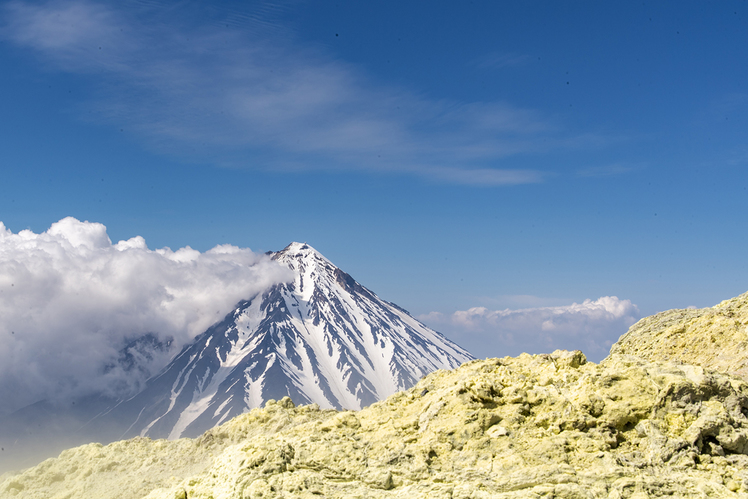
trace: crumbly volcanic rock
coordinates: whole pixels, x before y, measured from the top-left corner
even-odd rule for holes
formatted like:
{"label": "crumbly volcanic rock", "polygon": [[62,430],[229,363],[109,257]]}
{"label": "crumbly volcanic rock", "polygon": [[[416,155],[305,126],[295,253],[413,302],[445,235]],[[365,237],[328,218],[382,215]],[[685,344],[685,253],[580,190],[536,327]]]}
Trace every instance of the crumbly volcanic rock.
{"label": "crumbly volcanic rock", "polygon": [[713,307],[701,309],[678,309],[666,311],[642,319],[631,327],[611,348],[611,354],[629,354],[652,360],[663,360],[697,365],[748,378],[748,292],[737,297],[724,301]]}
{"label": "crumbly volcanic rock", "polygon": [[357,412],[323,411],[314,406],[294,407],[290,400],[271,401],[197,438],[172,441],[136,439],[104,447],[93,445],[73,449],[0,483],[0,497],[193,499],[311,497],[472,498],[545,498],[748,497],[748,381],[692,365],[647,361],[633,356],[614,354],[598,365],[587,361],[581,352],[556,351],[552,354],[472,361],[455,370],[433,372],[413,387]]}
{"label": "crumbly volcanic rock", "polygon": [[[142,437],[115,442],[105,446],[93,443],[63,451],[57,458],[48,459],[36,466],[19,473],[6,473],[0,476],[0,498],[77,499],[140,499],[156,489],[169,488],[192,476],[197,475],[210,467],[218,456],[230,446],[276,434],[282,429],[289,430],[294,426],[329,417],[335,410],[321,411],[317,406],[311,405],[292,410],[254,410],[221,427],[213,428],[196,439],[158,440]],[[287,400],[286,407],[294,406]],[[276,404],[270,407],[284,409]]]}

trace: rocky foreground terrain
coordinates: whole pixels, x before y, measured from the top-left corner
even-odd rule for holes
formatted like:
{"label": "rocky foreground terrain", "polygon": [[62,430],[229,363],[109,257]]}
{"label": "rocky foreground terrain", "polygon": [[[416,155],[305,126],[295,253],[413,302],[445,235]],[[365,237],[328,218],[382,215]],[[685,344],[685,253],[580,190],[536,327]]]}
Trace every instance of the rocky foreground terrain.
{"label": "rocky foreground terrain", "polygon": [[295,407],[287,398],[238,417],[196,439],[156,440],[137,438],[104,446],[92,444],[73,449],[19,474],[5,476],[0,484],[0,498],[146,498],[150,499],[314,497],[501,498],[541,498],[748,497],[748,382],[696,366],[644,360],[634,356],[614,354],[598,365],[587,361],[581,352],[556,351],[552,354],[472,361],[453,371],[438,371],[425,377],[414,387],[357,412],[322,410],[313,405]]}
{"label": "rocky foreground terrain", "polygon": [[635,355],[645,359],[673,361],[697,365],[748,378],[748,292],[737,297],[724,301],[713,307],[701,309],[678,309],[666,311],[643,319],[632,326],[627,334],[623,335],[611,349],[611,353],[619,353]]}
{"label": "rocky foreground terrain", "polygon": [[310,497],[497,498],[641,498],[653,497],[748,498],[748,293],[708,309],[670,311],[640,320],[612,349],[611,355],[599,364],[590,363],[580,351],[471,361],[454,370],[437,371],[423,378],[417,385],[357,412],[322,410],[315,404],[297,407],[287,397],[240,416],[194,439],[164,440],[137,438],[107,445],[91,444],[71,449],[28,470],[0,475],[0,498],[193,499]]}

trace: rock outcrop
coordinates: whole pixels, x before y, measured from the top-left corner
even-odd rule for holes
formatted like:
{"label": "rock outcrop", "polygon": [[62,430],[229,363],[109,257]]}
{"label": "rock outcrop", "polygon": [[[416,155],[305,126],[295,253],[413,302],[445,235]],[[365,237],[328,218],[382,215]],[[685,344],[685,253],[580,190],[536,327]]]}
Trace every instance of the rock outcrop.
{"label": "rock outcrop", "polygon": [[151,499],[315,497],[490,498],[541,498],[748,497],[748,383],[742,379],[690,365],[650,361],[616,353],[599,364],[588,363],[581,352],[556,351],[552,354],[472,361],[453,371],[438,371],[425,377],[414,387],[357,412],[320,410],[315,405],[294,407],[290,400],[272,401],[194,439],[170,441],[140,438],[104,446],[94,444],[72,449],[29,470],[5,478],[0,484],[0,498],[144,498]]}
{"label": "rock outcrop", "polygon": [[642,319],[631,327],[611,349],[611,354],[626,354],[635,355],[648,360],[663,360],[696,365],[748,378],[748,292],[737,297],[724,301],[713,307],[701,309],[678,309],[666,311]]}

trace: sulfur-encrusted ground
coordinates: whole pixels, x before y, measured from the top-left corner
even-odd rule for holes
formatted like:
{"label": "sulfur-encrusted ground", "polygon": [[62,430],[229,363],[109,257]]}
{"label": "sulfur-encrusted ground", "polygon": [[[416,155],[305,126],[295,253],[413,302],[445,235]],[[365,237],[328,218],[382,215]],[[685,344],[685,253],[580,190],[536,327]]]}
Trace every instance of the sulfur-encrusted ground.
{"label": "sulfur-encrusted ground", "polygon": [[630,328],[629,332],[622,336],[612,348],[610,352],[634,355],[650,360],[660,360],[673,361],[697,365],[748,378],[748,292],[739,296],[722,302],[711,308],[697,309],[676,309],[663,312],[644,318]]}
{"label": "sulfur-encrusted ground", "polygon": [[371,497],[434,498],[533,497],[579,498],[708,497],[748,497],[748,383],[741,379],[691,366],[646,361],[632,356],[613,355],[598,365],[586,362],[581,352],[556,351],[552,354],[472,361],[453,371],[439,371],[424,378],[414,387],[358,412],[321,411],[313,406],[295,408],[287,398],[241,416],[195,440],[161,441],[137,439],[104,446],[91,445],[74,449],[0,483],[0,498],[174,498]]}

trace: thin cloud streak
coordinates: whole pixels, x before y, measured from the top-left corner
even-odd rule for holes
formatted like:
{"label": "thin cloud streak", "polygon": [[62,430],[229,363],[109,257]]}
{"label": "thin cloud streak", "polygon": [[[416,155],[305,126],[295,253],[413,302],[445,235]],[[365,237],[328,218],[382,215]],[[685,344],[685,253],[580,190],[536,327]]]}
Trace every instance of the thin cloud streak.
{"label": "thin cloud streak", "polygon": [[543,182],[544,176],[541,172],[530,170],[512,170],[478,169],[436,168],[431,168],[428,173],[435,178],[449,183],[465,185],[486,186],[512,185],[534,183]]}
{"label": "thin cloud streak", "polygon": [[222,13],[228,24],[248,22],[248,29],[231,29],[214,19],[199,26],[175,12],[166,17],[159,5],[124,9],[82,0],[41,3],[12,2],[3,7],[6,21],[0,32],[1,37],[40,55],[53,69],[87,75],[99,83],[97,97],[88,103],[91,119],[131,130],[156,150],[188,160],[206,161],[225,166],[275,169],[289,163],[313,169],[381,171],[411,174],[443,182],[496,185],[541,182],[546,176],[539,170],[527,171],[501,167],[506,158],[556,149],[584,147],[607,139],[590,134],[568,135],[537,112],[498,102],[455,103],[429,100],[400,88],[388,88],[372,83],[361,69],[336,60],[317,47],[302,47],[281,29],[273,34],[273,11],[265,22],[262,11],[244,15],[234,12]]}
{"label": "thin cloud streak", "polygon": [[590,178],[597,177],[608,177],[624,175],[631,172],[635,171],[637,167],[618,164],[610,164],[612,165],[598,166],[585,168],[577,171],[577,176]]}

